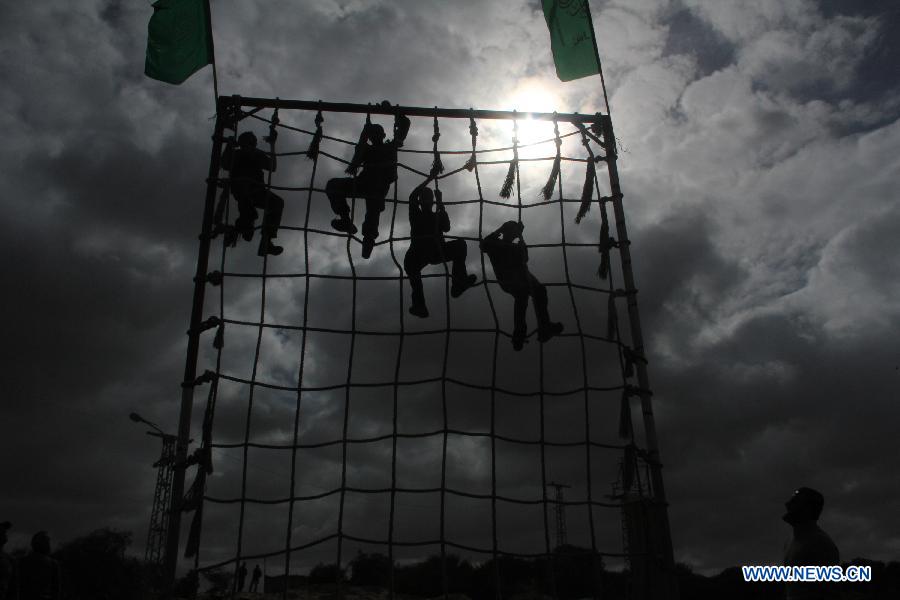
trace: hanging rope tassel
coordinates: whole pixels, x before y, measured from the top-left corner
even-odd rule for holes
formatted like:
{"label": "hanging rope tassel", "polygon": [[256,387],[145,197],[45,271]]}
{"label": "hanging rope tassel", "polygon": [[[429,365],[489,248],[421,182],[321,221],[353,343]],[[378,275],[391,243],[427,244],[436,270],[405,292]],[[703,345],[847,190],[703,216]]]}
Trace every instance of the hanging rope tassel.
{"label": "hanging rope tassel", "polygon": [[273,144],[277,135],[277,127],[280,123],[279,114],[279,109],[275,108],[273,115],[270,121],[269,130],[269,136],[265,139],[268,143]]}
{"label": "hanging rope tassel", "polygon": [[444,172],[444,168],[438,148],[438,141],[441,135],[437,117],[435,115],[433,123],[433,134],[432,138],[433,144],[433,162],[431,171],[431,175],[436,177],[439,174]]}
{"label": "hanging rope tassel", "polygon": [[199,551],[202,520],[202,504],[195,513],[192,519],[186,543],[184,558],[192,558],[196,556]]}
{"label": "hanging rope tassel", "polygon": [[560,170],[561,156],[561,144],[562,142],[559,136],[559,130],[557,121],[554,120],[554,133],[555,137],[554,141],[556,146],[556,155],[550,175],[546,184],[542,189],[542,195],[545,200],[550,200],[553,194],[554,189],[556,185]]}
{"label": "hanging rope tassel", "polygon": [[545,200],[549,200],[552,196],[559,175],[561,158],[559,148],[557,148],[557,152],[550,175],[546,184],[542,189],[542,194]]}
{"label": "hanging rope tassel", "polygon": [[[223,226],[225,213],[230,191],[230,186],[229,182],[220,180],[221,191],[217,205],[214,214],[214,229],[218,230]],[[230,162],[234,162],[230,159],[233,155],[233,138],[229,138],[226,144],[224,155]],[[223,165],[230,173],[231,164]]]}
{"label": "hanging rope tassel", "polygon": [[610,246],[609,225],[605,218],[601,226],[599,249],[601,256],[601,260],[598,272],[599,278],[606,281],[609,271],[610,259],[609,252]]}
{"label": "hanging rope tassel", "polygon": [[212,460],[211,443],[214,411],[217,394],[217,379],[210,387],[206,409],[204,413],[202,428],[202,445],[200,450],[202,454],[200,463],[205,465],[207,474],[212,474],[213,470]]}
{"label": "hanging rope tassel", "polygon": [[634,354],[627,346],[624,350],[624,357],[625,361],[624,366],[624,375],[626,378],[630,378],[634,376],[634,368],[635,358]]}
{"label": "hanging rope tassel", "polygon": [[604,224],[601,228],[601,235],[600,246],[601,260],[598,272],[600,279],[605,280],[607,279],[609,271],[610,260],[609,251],[609,242],[608,225]]}
{"label": "hanging rope tassel", "polygon": [[624,350],[625,366],[625,377],[632,377],[634,374],[635,366],[638,362],[645,365],[649,363],[644,356],[626,345],[623,349]]}
{"label": "hanging rope tassel", "polygon": [[621,399],[619,426],[618,434],[620,438],[626,439],[630,439],[633,429],[630,402],[630,397],[632,393],[632,387],[627,385],[622,394]]}
{"label": "hanging rope tassel", "polygon": [[365,124],[360,134],[359,139],[355,147],[354,153],[350,163],[345,169],[345,173],[352,175],[356,175],[358,169],[361,163],[363,155],[365,151],[366,143],[368,136],[369,129],[371,126],[371,118],[370,114],[367,114]]}
{"label": "hanging rope tassel", "polygon": [[216,287],[222,284],[223,279],[223,275],[219,270],[215,270],[208,273],[204,279],[208,283]]}
{"label": "hanging rope tassel", "polygon": [[210,387],[202,428],[202,446],[194,454],[195,461],[198,465],[198,470],[196,478],[184,499],[182,510],[186,511],[195,510],[191,523],[185,550],[185,558],[191,558],[196,556],[199,550],[203,510],[203,496],[205,492],[205,478],[213,472],[211,444],[213,411],[217,394],[217,378]]}
{"label": "hanging rope tassel", "polygon": [[615,337],[617,317],[616,306],[616,300],[615,302],[616,294],[611,292],[608,296],[607,334],[607,338],[612,339]]}
{"label": "hanging rope tassel", "polygon": [[632,487],[635,479],[636,455],[634,444],[629,444],[624,448],[623,469],[623,491],[629,491]]}
{"label": "hanging rope tassel", "polygon": [[577,125],[581,133],[582,142],[588,155],[587,164],[586,176],[581,198],[581,204],[574,223],[579,224],[585,215],[589,212],[593,194],[594,181],[596,174],[596,169],[595,164],[597,160],[590,146],[589,135],[583,124]]}
{"label": "hanging rope tassel", "polygon": [[590,206],[593,196],[596,168],[592,157],[588,160],[585,178],[581,198],[581,204],[575,221],[578,225],[583,217],[589,212]]}
{"label": "hanging rope tassel", "polygon": [[437,153],[435,153],[432,168],[431,173],[438,174],[443,173],[444,169],[440,155]]}
{"label": "hanging rope tassel", "polygon": [[222,349],[224,345],[224,323],[220,323],[213,341],[213,347],[218,350]]}
{"label": "hanging rope tassel", "polygon": [[606,196],[600,198],[601,226],[600,240],[598,250],[601,255],[601,261],[598,271],[598,275],[602,280],[606,280],[609,273],[610,265],[610,250],[613,248],[618,248],[619,244],[616,239],[609,235],[610,226],[606,206],[606,202],[612,201],[612,197]]}
{"label": "hanging rope tassel", "polygon": [[511,196],[512,188],[515,182],[515,178],[517,163],[517,159],[513,159],[510,163],[508,171],[500,192],[500,197],[507,199]]}
{"label": "hanging rope tassel", "polygon": [[200,322],[195,329],[188,330],[187,334],[195,333],[199,334],[210,329],[218,327],[221,323],[221,319],[217,316],[213,315],[204,321]]}
{"label": "hanging rope tassel", "polygon": [[198,467],[196,476],[188,491],[184,496],[181,507],[182,512],[188,512],[196,510],[200,506],[205,487],[206,471],[205,467]]}
{"label": "hanging rope tassel", "polygon": [[307,158],[315,160],[318,156],[323,133],[322,130],[322,124],[324,120],[320,109],[315,118],[316,130],[312,139],[309,147],[306,152]]}
{"label": "hanging rope tassel", "polygon": [[468,171],[472,173],[477,163],[476,146],[478,133],[478,129],[474,118],[470,118],[470,122],[469,129],[472,140],[472,151],[471,155],[463,167]]}
{"label": "hanging rope tassel", "polygon": [[513,119],[513,136],[512,140],[513,144],[513,159],[511,160],[507,174],[500,192],[500,197],[506,199],[510,198],[518,166],[518,127],[517,120]]}

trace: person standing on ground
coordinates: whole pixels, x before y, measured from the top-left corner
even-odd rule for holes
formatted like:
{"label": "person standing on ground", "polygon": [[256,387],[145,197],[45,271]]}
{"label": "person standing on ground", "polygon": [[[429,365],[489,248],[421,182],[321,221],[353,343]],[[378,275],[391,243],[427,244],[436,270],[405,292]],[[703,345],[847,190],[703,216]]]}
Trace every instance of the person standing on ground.
{"label": "person standing on ground", "polygon": [[257,563],[254,568],[251,581],[249,588],[249,592],[258,592],[259,581],[260,581],[262,575],[262,571]]}
{"label": "person standing on ground", "polygon": [[248,570],[245,562],[240,565],[237,575],[238,576],[237,587],[238,591],[243,591],[244,586]]}
{"label": "person standing on ground", "polygon": [[5,551],[4,547],[8,540],[7,532],[12,527],[9,521],[0,522],[0,600],[13,600],[15,597],[15,575],[14,560]]}
{"label": "person standing on ground", "polygon": [[[781,518],[793,528],[793,537],[785,554],[784,566],[832,566],[841,564],[838,548],[827,533],[816,524],[824,508],[824,496],[812,488],[802,487],[797,489],[785,504],[787,511]],[[835,589],[838,584],[834,583],[800,582],[789,582],[785,584],[786,600],[827,600],[840,598],[839,592]]]}
{"label": "person standing on ground", "polygon": [[61,580],[59,563],[51,557],[51,551],[50,538],[46,531],[39,531],[32,538],[31,544],[32,550],[28,555],[19,560],[17,573],[18,577],[19,600],[61,600]]}

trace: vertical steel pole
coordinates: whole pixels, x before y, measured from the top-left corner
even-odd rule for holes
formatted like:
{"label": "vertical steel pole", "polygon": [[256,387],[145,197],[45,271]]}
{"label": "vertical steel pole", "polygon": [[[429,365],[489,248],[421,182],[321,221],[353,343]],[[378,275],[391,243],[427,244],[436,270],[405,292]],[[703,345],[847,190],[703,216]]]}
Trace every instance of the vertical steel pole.
{"label": "vertical steel pole", "polygon": [[[658,441],[652,407],[648,374],[646,365],[641,359],[635,364],[639,387],[650,471],[652,495],[650,522],[652,546],[649,568],[651,580],[646,588],[652,598],[677,599],[678,593],[674,567],[674,558],[660,458]],[[627,292],[627,305],[633,350],[641,358],[646,357],[639,315],[629,242],[625,220],[620,183],[616,164],[617,152],[611,118],[607,115],[601,117],[607,164],[618,239],[624,285]]]}
{"label": "vertical steel pole", "polygon": [[223,114],[227,109],[227,99],[218,97],[217,116],[214,132],[203,214],[194,290],[181,399],[181,405],[175,454],[174,470],[165,560],[165,581],[169,590],[174,586],[179,552],[179,539],[188,443],[190,438],[194,385],[201,332],[197,329],[202,320],[211,236],[220,162],[222,139],[225,121]]}

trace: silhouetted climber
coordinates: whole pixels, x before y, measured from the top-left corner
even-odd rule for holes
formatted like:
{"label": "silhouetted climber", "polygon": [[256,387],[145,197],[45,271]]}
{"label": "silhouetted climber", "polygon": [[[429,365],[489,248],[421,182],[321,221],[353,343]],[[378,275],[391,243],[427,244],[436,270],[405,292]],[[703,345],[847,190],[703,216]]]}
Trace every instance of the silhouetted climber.
{"label": "silhouetted climber", "polygon": [[[410,122],[405,115],[397,115],[395,119],[395,136],[393,140],[385,141],[385,132],[382,125],[367,123],[364,127],[351,162],[346,172],[354,175],[361,166],[363,170],[355,177],[330,179],[326,185],[326,194],[329,198],[332,209],[338,217],[331,222],[333,229],[353,234],[358,230],[351,220],[348,198],[364,198],[366,202],[366,211],[362,229],[363,235],[362,254],[363,258],[369,258],[376,238],[380,235],[378,230],[381,211],[385,209],[385,199],[391,184],[396,180],[397,152],[404,142],[409,130]],[[381,105],[390,106],[386,101]]]}
{"label": "silhouetted climber", "polygon": [[33,536],[31,543],[32,551],[26,556],[19,560],[18,570],[19,592],[19,600],[59,600],[61,596],[61,583],[59,563],[51,557],[50,539],[46,531],[40,531]]}
{"label": "silhouetted climber", "polygon": [[[247,242],[252,240],[255,222],[258,217],[257,208],[264,209],[263,223],[258,254],[263,257],[266,253],[276,255],[282,254],[283,248],[272,243],[272,239],[276,237],[283,213],[284,202],[281,197],[267,189],[263,170],[275,172],[277,167],[276,154],[265,152],[257,148],[257,137],[250,131],[241,134],[238,138],[238,147],[235,151],[230,144],[223,153],[222,162],[223,168],[231,172],[231,192],[238,204],[239,215],[235,221],[235,229],[226,240],[229,245],[233,245],[239,232]],[[270,135],[264,139],[273,144],[277,136],[277,131],[273,128]]]}
{"label": "silhouetted climber", "polygon": [[262,571],[257,563],[254,568],[250,585],[248,591],[253,592],[258,592],[258,586],[262,575]]}
{"label": "silhouetted climber", "polygon": [[237,573],[237,590],[242,592],[244,587],[248,571],[245,561],[240,566]]}
{"label": "silhouetted climber", "polygon": [[[442,202],[442,195],[439,189],[434,192],[426,185],[433,179],[433,174],[414,189],[409,198],[409,215],[411,243],[404,257],[404,267],[409,278],[412,291],[412,304],[409,309],[410,314],[424,318],[429,315],[425,301],[421,271],[425,266],[443,264],[452,260],[451,283],[450,295],[457,298],[475,283],[476,276],[468,273],[466,266],[467,246],[464,240],[445,241],[442,235],[450,230],[450,221]],[[431,211],[436,197],[437,203],[437,212]]]}
{"label": "silhouetted climber", "polygon": [[[793,527],[793,538],[785,554],[784,566],[831,566],[840,564],[839,550],[830,537],[816,524],[824,506],[824,497],[820,492],[806,487],[798,488],[785,504],[787,511],[781,518]],[[840,597],[835,589],[836,584],[804,582],[789,582],[785,584],[786,600],[821,600]]]}
{"label": "silhouetted climber", "polygon": [[11,523],[7,521],[0,522],[0,600],[6,600],[16,598],[14,577],[15,573],[15,566],[12,558],[5,551],[4,547],[8,540],[7,532],[11,527]]}
{"label": "silhouetted climber", "polygon": [[542,343],[563,331],[563,324],[551,321],[548,312],[548,298],[545,286],[538,281],[527,268],[528,256],[527,246],[522,237],[524,227],[520,222],[508,221],[481,241],[481,249],[488,255],[501,288],[514,297],[514,329],[512,343],[515,350],[521,350],[525,342],[527,330],[526,313],[529,297],[533,299],[535,312],[538,324],[538,339]]}

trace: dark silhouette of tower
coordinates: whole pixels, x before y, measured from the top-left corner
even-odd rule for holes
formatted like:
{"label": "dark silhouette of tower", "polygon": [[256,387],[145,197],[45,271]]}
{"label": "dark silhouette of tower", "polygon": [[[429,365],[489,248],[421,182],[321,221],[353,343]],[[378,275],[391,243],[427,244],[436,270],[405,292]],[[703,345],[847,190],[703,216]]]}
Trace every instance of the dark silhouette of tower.
{"label": "dark silhouette of tower", "polygon": [[572,487],[571,486],[555,482],[548,482],[548,486],[555,488],[555,498],[556,504],[555,508],[556,526],[556,547],[561,548],[567,544],[567,534],[565,512],[564,498],[563,489]]}
{"label": "dark silhouette of tower", "polygon": [[162,566],[165,552],[169,516],[168,509],[171,494],[173,477],[173,466],[175,454],[175,435],[164,435],[148,432],[149,435],[156,435],[162,439],[162,450],[160,458],[152,465],[158,469],[150,522],[145,559],[149,563]]}
{"label": "dark silhouette of tower", "polygon": [[157,469],[157,478],[155,487],[145,554],[145,561],[162,568],[165,562],[165,552],[168,534],[169,516],[169,510],[174,474],[173,469],[175,458],[175,448],[176,436],[162,432],[156,425],[144,419],[136,413],[130,413],[130,419],[135,422],[147,424],[156,431],[146,431],[147,435],[161,438],[162,446],[160,458],[152,465]]}

